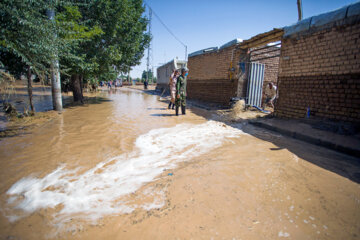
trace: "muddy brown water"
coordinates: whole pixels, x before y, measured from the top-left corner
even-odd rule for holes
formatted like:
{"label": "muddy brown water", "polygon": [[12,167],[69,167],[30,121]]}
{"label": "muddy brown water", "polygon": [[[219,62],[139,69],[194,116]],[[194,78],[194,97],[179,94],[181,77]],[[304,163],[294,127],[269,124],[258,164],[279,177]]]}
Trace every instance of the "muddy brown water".
{"label": "muddy brown water", "polygon": [[360,239],[360,184],[355,178],[360,171],[357,159],[252,127],[247,124],[226,124],[217,121],[214,113],[191,107],[185,116],[176,116],[158,96],[146,94],[136,90],[123,89],[115,91],[99,93],[85,106],[68,108],[58,117],[27,134],[4,139],[0,143],[0,239],[261,239]]}

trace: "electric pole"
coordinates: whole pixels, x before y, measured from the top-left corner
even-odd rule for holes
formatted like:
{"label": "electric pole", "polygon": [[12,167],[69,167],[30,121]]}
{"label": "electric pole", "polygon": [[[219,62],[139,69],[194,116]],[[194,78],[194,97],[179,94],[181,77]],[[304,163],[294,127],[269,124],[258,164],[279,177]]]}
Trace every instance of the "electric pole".
{"label": "electric pole", "polygon": [[297,0],[298,14],[298,21],[301,21],[303,17],[302,4],[302,0]]}
{"label": "electric pole", "polygon": [[[151,41],[150,41],[148,49],[147,64],[146,81],[148,84],[149,82],[149,73],[150,57],[151,45]],[[150,38],[151,36],[151,28],[152,14],[152,10],[149,6],[149,33],[148,31]]]}

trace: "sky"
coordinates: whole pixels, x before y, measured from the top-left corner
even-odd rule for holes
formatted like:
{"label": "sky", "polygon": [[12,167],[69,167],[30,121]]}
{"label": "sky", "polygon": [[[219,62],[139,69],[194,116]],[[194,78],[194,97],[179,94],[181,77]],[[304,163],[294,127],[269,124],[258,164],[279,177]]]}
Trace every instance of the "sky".
{"label": "sky", "polygon": [[[244,40],[261,33],[286,26],[296,23],[298,18],[297,5],[297,0],[218,0],[183,0],[179,1],[171,0],[144,0],[177,37],[186,45],[188,54],[209,47],[218,47],[236,38],[240,38]],[[150,65],[154,67],[155,75],[157,67],[177,57],[180,59],[185,59],[185,47],[175,39],[163,26],[157,18],[153,15],[152,22],[152,52],[150,60]],[[304,19],[312,16],[331,11],[355,2],[357,0],[302,0],[303,14]],[[147,49],[145,55],[139,66],[134,67],[130,74],[132,78],[141,77],[142,71],[146,70],[146,65]],[[148,8],[145,13],[148,14]]]}

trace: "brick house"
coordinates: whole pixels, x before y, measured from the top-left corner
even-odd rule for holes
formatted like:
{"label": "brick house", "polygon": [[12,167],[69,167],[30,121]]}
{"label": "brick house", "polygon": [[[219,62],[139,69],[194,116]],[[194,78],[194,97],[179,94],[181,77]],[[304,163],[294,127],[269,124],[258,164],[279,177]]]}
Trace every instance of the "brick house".
{"label": "brick house", "polygon": [[278,82],[278,99],[275,108],[275,115],[280,117],[295,118],[304,118],[309,107],[311,113],[310,117],[315,118],[337,120],[360,123],[360,4],[359,2],[340,9],[303,20],[294,25],[284,28],[284,33],[282,41]]}
{"label": "brick house", "polygon": [[263,83],[264,87],[270,81],[276,83],[279,62],[280,50],[280,44],[270,45],[269,44],[280,40],[283,33],[282,29],[273,29],[273,30],[253,37],[248,40],[236,39],[225,44],[219,48],[208,48],[189,54],[188,61],[189,75],[187,83],[187,93],[189,98],[214,103],[225,105],[229,104],[230,99],[234,97],[244,98],[248,98],[249,63],[255,62],[263,64],[265,68]]}

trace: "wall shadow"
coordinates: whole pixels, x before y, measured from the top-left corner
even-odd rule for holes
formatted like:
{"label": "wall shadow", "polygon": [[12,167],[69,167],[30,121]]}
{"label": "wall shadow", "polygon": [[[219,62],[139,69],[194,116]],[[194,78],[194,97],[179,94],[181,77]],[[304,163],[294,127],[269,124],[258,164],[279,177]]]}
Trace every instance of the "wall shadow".
{"label": "wall shadow", "polygon": [[[290,137],[265,129],[248,124],[247,120],[240,122],[242,124],[225,121],[220,115],[208,110],[213,110],[217,109],[217,106],[212,106],[205,104],[198,105],[196,101],[191,100],[187,100],[188,104],[187,109],[191,111],[192,113],[210,120],[220,121],[226,124],[240,129],[244,132],[264,141],[273,143],[276,147],[269,148],[269,151],[278,151],[286,149],[300,158],[327,170],[337,174],[350,180],[357,183],[360,183],[360,159],[329,149],[302,141]],[[155,91],[145,91],[143,92],[152,95],[160,95],[160,93]],[[160,98],[158,102],[169,102],[169,100]],[[153,116],[164,116],[164,114],[155,114]],[[170,114],[165,114],[166,115],[175,116]]]}
{"label": "wall shadow", "polygon": [[147,108],[147,110],[167,110],[167,108]]}
{"label": "wall shadow", "polygon": [[237,127],[237,125],[229,124],[233,127],[236,127],[240,129],[244,132],[264,141],[273,143],[277,147],[269,148],[272,151],[277,151],[286,149],[297,156],[302,159],[341,176],[347,178],[353,182],[360,183],[360,159],[352,156],[341,153],[336,151],[312,144],[286,136],[272,131],[247,124],[243,127]]}
{"label": "wall shadow", "polygon": [[174,114],[170,114],[166,113],[167,114],[150,114],[150,116],[166,117],[169,117],[176,116],[174,112]]}

